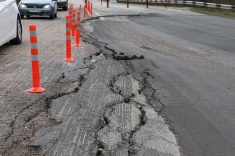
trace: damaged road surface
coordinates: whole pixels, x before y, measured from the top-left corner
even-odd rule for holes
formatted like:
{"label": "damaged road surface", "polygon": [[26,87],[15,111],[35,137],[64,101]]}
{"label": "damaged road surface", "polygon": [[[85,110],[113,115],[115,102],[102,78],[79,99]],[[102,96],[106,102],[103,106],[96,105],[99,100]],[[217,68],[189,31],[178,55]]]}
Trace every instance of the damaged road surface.
{"label": "damaged road surface", "polygon": [[[156,113],[152,107],[148,105],[144,95],[138,92],[141,89],[137,81],[132,78],[132,76],[127,74],[121,64],[109,58],[105,58],[103,54],[91,59],[95,61],[94,66],[79,91],[53,100],[49,109],[50,117],[60,124],[38,131],[31,146],[40,148],[45,155],[116,155],[125,156],[138,154],[143,155],[179,155],[179,151],[175,137],[170,131],[162,118]],[[118,92],[114,91],[114,88],[118,89]]]}
{"label": "damaged road surface", "polygon": [[[97,20],[89,21],[94,30],[93,34],[102,45],[100,48],[108,57],[112,58],[121,63],[128,73],[133,78],[139,82],[141,90],[138,92],[146,97],[135,100],[136,96],[132,96],[130,91],[126,91],[118,84],[125,84],[129,81],[122,77],[113,80],[113,91],[122,95],[127,98],[131,97],[129,104],[122,103],[120,106],[115,106],[104,116],[108,124],[98,135],[109,149],[119,147],[116,142],[122,143],[123,139],[130,137],[124,132],[134,131],[131,144],[134,152],[139,151],[135,155],[152,155],[150,147],[157,146],[158,153],[154,151],[156,155],[165,155],[158,150],[163,146],[168,147],[173,151],[167,155],[176,155],[174,146],[176,142],[172,141],[161,142],[165,137],[169,138],[173,138],[170,134],[160,133],[166,130],[163,125],[159,126],[158,123],[167,123],[170,129],[175,135],[182,155],[194,156],[205,155],[224,155],[229,156],[235,154],[235,137],[234,133],[235,125],[235,95],[235,56],[234,52],[235,46],[235,21],[231,19],[203,15],[187,11],[176,9],[165,9],[158,7],[156,8],[152,6],[149,10],[150,13],[155,9],[156,13],[146,14],[142,13],[129,16],[130,9],[126,16],[122,16],[118,12],[116,17],[112,12],[107,10],[106,14],[99,9],[101,15],[106,15],[101,17]],[[131,117],[133,119],[144,112],[146,120],[139,130],[135,131],[135,125],[139,122],[136,119],[132,126],[127,124],[122,119],[119,114],[125,112],[128,107],[131,111],[135,110]],[[155,112],[152,110],[148,111],[140,101],[146,101],[142,99],[146,99],[148,106],[154,108]],[[132,10],[136,7],[141,11],[141,6],[132,6]],[[160,116],[154,115],[148,115],[149,112],[156,113]],[[117,141],[108,138],[115,135]],[[125,12],[125,9],[118,8],[115,13],[119,10]],[[136,106],[136,103],[143,107]],[[161,120],[162,115],[165,120]],[[138,149],[138,145],[143,145],[139,148]],[[128,128],[119,125],[123,125]]]}
{"label": "damaged road surface", "polygon": [[[71,63],[63,62],[65,55],[65,18],[66,12],[58,11],[58,19],[51,21],[40,18],[32,19],[37,26],[41,75],[41,85],[47,91],[40,94],[30,94],[25,91],[31,87],[31,74],[28,35],[28,24],[32,23],[31,19],[22,20],[24,33],[22,46],[13,47],[8,44],[0,47],[0,77],[1,81],[0,100],[0,156],[7,156],[109,156],[173,156],[188,155],[192,156],[205,155],[233,155],[235,151],[235,139],[233,133],[235,127],[234,118],[235,68],[234,59],[234,31],[228,31],[234,29],[235,22],[228,19],[206,16],[175,9],[164,9],[157,7],[146,9],[141,6],[133,6],[129,10],[123,9],[124,5],[112,3],[110,9],[101,6],[99,1],[94,1],[94,17],[82,22],[81,26],[82,48],[72,47],[72,56],[76,61]],[[77,4],[76,0],[71,0],[70,3]],[[210,39],[205,41],[201,35]],[[218,34],[216,29],[223,29]]]}
{"label": "damaged road surface", "polygon": [[[5,45],[0,48],[0,70],[1,74],[0,107],[0,156],[30,156],[35,155],[40,156],[44,155],[51,156],[72,156],[117,155],[121,156],[138,155],[180,155],[180,150],[177,144],[177,140],[169,128],[165,121],[154,108],[150,102],[154,102],[143,94],[147,90],[153,94],[154,90],[147,81],[149,76],[147,70],[142,73],[133,75],[125,64],[123,65],[121,61],[140,60],[144,60],[144,55],[127,55],[123,53],[110,53],[108,45],[97,40],[93,33],[93,27],[89,21],[83,21],[82,26],[82,47],[78,48],[72,47],[72,55],[75,61],[71,63],[64,62],[65,52],[65,18],[66,12],[59,11],[56,19],[52,21],[39,17],[26,18],[22,20],[24,33],[22,45],[16,46]],[[41,86],[46,89],[46,92],[38,94],[32,94],[25,91],[31,87],[31,58],[29,49],[30,45],[28,40],[29,36],[28,25],[34,22],[37,26],[37,31],[41,77]],[[160,111],[163,107],[163,105],[159,102],[158,107]],[[75,1],[69,1],[75,4]]]}

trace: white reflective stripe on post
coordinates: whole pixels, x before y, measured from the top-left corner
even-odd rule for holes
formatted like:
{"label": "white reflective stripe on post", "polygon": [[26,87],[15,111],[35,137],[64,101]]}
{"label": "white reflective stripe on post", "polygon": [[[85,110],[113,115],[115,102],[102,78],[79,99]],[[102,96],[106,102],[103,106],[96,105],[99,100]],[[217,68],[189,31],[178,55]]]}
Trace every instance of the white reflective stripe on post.
{"label": "white reflective stripe on post", "polygon": [[38,55],[31,55],[32,61],[38,61]]}
{"label": "white reflective stripe on post", "polygon": [[[76,30],[80,30],[80,25],[81,27],[80,23],[80,20],[77,20],[76,23]],[[79,25],[79,26],[78,27],[78,25]]]}
{"label": "white reflective stripe on post", "polygon": [[77,24],[75,23],[76,21],[76,15],[74,11],[73,18],[73,25]]}
{"label": "white reflective stripe on post", "polygon": [[75,16],[76,16],[74,11],[72,9],[72,19],[74,22]]}
{"label": "white reflective stripe on post", "polygon": [[71,39],[70,35],[66,35],[66,40],[70,40]]}
{"label": "white reflective stripe on post", "polygon": [[37,49],[37,43],[32,43],[30,44],[31,48],[32,49]]}
{"label": "white reflective stripe on post", "polygon": [[70,28],[68,27],[66,27],[66,31],[70,31]]}
{"label": "white reflective stripe on post", "polygon": [[77,25],[76,30],[80,30],[80,26],[79,28]]}
{"label": "white reflective stripe on post", "polygon": [[74,21],[73,20],[73,12],[72,10],[71,19],[70,17],[70,22]]}
{"label": "white reflective stripe on post", "polygon": [[30,37],[36,37],[36,31],[34,30],[30,30]]}

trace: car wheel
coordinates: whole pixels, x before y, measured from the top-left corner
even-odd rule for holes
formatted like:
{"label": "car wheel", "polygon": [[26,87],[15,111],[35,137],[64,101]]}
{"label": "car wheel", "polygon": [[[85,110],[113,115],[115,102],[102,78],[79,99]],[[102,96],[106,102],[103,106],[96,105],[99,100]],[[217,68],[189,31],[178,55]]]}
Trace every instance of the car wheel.
{"label": "car wheel", "polygon": [[55,14],[53,13],[54,14],[50,15],[50,19],[54,19],[55,18]]}
{"label": "car wheel", "polygon": [[21,19],[25,18],[24,17],[24,15],[21,15]]}
{"label": "car wheel", "polygon": [[31,15],[26,15],[27,18],[31,17],[29,16]]}
{"label": "car wheel", "polygon": [[54,17],[57,18],[57,13],[55,13]]}
{"label": "car wheel", "polygon": [[22,27],[19,17],[17,19],[17,27],[16,32],[17,30],[17,34],[16,38],[13,39],[9,42],[12,44],[20,44],[22,41]]}

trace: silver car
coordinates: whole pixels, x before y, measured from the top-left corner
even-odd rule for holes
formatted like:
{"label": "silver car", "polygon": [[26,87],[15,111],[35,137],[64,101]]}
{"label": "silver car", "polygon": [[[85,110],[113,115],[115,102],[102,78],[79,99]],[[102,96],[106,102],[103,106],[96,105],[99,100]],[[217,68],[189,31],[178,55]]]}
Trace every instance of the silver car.
{"label": "silver car", "polygon": [[56,18],[57,16],[57,0],[21,0],[19,4],[19,10],[20,12],[22,20],[26,14],[26,17],[35,16],[48,16],[52,19]]}

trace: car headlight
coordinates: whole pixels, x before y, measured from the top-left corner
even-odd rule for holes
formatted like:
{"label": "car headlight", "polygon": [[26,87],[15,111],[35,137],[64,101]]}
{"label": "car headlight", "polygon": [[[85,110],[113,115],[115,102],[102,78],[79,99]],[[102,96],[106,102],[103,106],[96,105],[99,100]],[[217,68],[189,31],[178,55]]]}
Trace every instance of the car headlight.
{"label": "car headlight", "polygon": [[46,8],[47,9],[52,7],[50,5],[46,5],[42,8]]}
{"label": "car headlight", "polygon": [[23,4],[22,5],[21,3],[20,8],[27,8],[27,6]]}

